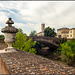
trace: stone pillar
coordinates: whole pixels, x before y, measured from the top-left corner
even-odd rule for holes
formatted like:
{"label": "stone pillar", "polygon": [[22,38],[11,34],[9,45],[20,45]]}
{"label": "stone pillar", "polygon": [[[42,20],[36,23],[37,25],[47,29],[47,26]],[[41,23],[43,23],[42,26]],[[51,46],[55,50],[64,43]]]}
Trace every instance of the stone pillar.
{"label": "stone pillar", "polygon": [[[9,25],[7,26],[0,31],[3,32],[5,37],[4,41],[8,44],[8,47],[3,50],[2,53],[15,52],[16,52],[16,49],[12,47],[12,44],[15,40],[15,36],[18,31],[18,29],[11,25],[13,24],[14,24],[14,23],[10,17],[6,23],[7,24]],[[0,52],[1,54],[1,50]]]}

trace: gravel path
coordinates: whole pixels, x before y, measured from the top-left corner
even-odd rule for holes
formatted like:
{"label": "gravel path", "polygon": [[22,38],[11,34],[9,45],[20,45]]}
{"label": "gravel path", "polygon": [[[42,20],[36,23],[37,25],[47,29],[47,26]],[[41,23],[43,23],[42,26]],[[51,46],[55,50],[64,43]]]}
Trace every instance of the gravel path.
{"label": "gravel path", "polygon": [[45,58],[41,56],[36,55],[26,52],[19,50],[18,51],[18,52],[13,53],[15,52],[12,53],[0,54],[2,58],[5,63],[11,74],[75,74],[75,68],[62,64],[55,61],[53,61],[49,59]]}

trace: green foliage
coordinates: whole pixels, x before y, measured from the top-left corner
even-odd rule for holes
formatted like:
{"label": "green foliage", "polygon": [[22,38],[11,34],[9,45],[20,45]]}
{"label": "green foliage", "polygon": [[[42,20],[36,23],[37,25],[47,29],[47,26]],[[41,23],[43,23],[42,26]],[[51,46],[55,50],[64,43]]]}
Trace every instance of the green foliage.
{"label": "green foliage", "polygon": [[23,47],[24,43],[24,41],[25,43],[27,39],[25,35],[20,32],[18,33],[17,33],[15,38],[16,40],[13,46],[19,49],[21,49]]}
{"label": "green foliage", "polygon": [[75,53],[75,39],[73,39],[69,42],[67,42],[68,44],[71,48],[73,53]]}
{"label": "green foliage", "polygon": [[61,44],[62,49],[60,50],[62,50],[61,54],[62,58],[61,57],[62,60],[68,62],[66,63],[71,64],[74,59],[75,54],[72,50],[70,46],[66,43],[62,43],[64,44]]}
{"label": "green foliage", "polygon": [[33,42],[32,39],[29,39],[27,42],[27,36],[21,32],[20,33],[20,29],[18,33],[17,32],[15,39],[17,40],[13,43],[13,47],[18,48],[16,49],[20,49],[31,53],[34,54],[36,53],[36,49],[34,49],[34,47],[36,43],[36,41]]}
{"label": "green foliage", "polygon": [[36,52],[37,51],[33,48],[32,47],[29,51],[30,53],[35,54]]}
{"label": "green foliage", "polygon": [[20,28],[19,27],[18,31],[27,36],[27,34],[25,33],[22,32],[24,31]]}
{"label": "green foliage", "polygon": [[63,38],[60,42],[61,43],[67,42],[67,38]]}
{"label": "green foliage", "polygon": [[23,33],[23,30],[20,28],[17,30],[22,33]]}
{"label": "green foliage", "polygon": [[38,42],[37,42],[35,46],[41,49],[43,47],[45,47],[45,45]]}
{"label": "green foliage", "polygon": [[44,36],[48,36],[52,37],[56,36],[56,33],[54,27],[53,29],[49,27],[48,27],[46,28],[45,28],[44,32]]}
{"label": "green foliage", "polygon": [[5,38],[4,35],[0,35],[0,39],[4,39]]}
{"label": "green foliage", "polygon": [[61,57],[61,60],[67,62],[67,64],[71,64],[69,65],[74,64],[75,60],[75,39],[74,39],[69,42],[65,42],[62,44],[60,44],[59,49],[58,47],[57,51]]}
{"label": "green foliage", "polygon": [[34,47],[36,50],[38,55],[40,49],[43,47],[45,47],[45,45],[38,42],[37,41]]}
{"label": "green foliage", "polygon": [[29,36],[37,36],[37,32],[34,30],[33,32],[32,30]]}
{"label": "green foliage", "polygon": [[57,51],[53,54],[56,56],[60,56],[61,55],[61,51],[62,47],[60,45],[57,49]]}

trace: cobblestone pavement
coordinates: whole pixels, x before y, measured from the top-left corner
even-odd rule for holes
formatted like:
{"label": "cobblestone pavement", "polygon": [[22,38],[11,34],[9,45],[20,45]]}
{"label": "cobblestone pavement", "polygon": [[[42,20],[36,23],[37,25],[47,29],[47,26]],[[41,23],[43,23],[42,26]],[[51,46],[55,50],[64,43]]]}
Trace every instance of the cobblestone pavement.
{"label": "cobblestone pavement", "polygon": [[26,52],[19,50],[18,51],[18,52],[13,53],[15,52],[12,53],[0,54],[2,58],[5,63],[11,74],[75,74],[75,68],[62,64],[55,61],[53,61],[49,59],[45,58],[41,56],[36,55]]}

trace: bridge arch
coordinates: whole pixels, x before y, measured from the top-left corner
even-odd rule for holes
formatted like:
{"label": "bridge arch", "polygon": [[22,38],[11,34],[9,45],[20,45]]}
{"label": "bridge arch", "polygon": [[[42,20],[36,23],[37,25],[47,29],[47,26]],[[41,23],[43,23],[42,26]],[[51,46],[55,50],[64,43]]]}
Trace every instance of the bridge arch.
{"label": "bridge arch", "polygon": [[32,38],[33,41],[36,41],[41,43],[50,48],[55,49],[59,46],[60,42],[60,39],[55,37],[51,37],[41,36],[32,36],[34,37],[28,36],[28,38]]}

